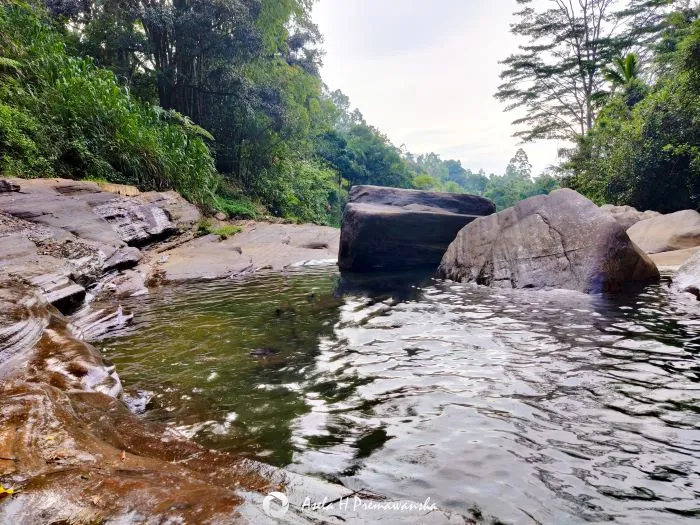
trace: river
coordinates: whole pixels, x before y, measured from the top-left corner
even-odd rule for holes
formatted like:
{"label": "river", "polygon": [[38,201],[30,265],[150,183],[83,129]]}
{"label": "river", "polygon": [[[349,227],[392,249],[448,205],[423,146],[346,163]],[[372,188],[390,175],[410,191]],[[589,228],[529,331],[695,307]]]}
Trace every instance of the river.
{"label": "river", "polygon": [[700,514],[700,310],[694,302],[672,296],[664,282],[623,297],[588,296],[566,291],[499,290],[399,275],[360,283],[342,280],[334,267],[319,268],[233,280],[168,286],[123,304],[137,312],[134,323],[96,344],[114,362],[129,395],[127,402],[144,418],[165,423],[210,448],[229,451],[356,488],[366,488],[393,498],[423,501],[428,497],[444,509],[466,515],[493,516],[506,523],[589,523],[652,524],[696,522]]}

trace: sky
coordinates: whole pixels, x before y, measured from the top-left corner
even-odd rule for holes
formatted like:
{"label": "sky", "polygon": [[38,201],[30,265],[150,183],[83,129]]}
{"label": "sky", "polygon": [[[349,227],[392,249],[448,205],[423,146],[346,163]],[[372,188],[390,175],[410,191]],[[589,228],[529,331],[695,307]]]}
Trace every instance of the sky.
{"label": "sky", "polygon": [[378,127],[397,146],[403,145],[414,154],[433,152],[440,154],[443,159],[459,159],[464,167],[476,171],[483,169],[488,173],[503,173],[509,160],[520,146],[524,148],[533,164],[533,175],[538,175],[546,166],[557,163],[556,150],[566,144],[555,141],[521,144],[512,135],[515,129],[510,123],[518,115],[503,112],[504,105],[494,98],[502,67],[498,62],[517,50],[518,41],[509,31],[509,24],[515,20],[512,14],[518,8],[515,0],[321,0],[314,8],[313,16],[323,35],[325,54],[321,77],[331,90],[341,89],[363,114],[368,123]]}

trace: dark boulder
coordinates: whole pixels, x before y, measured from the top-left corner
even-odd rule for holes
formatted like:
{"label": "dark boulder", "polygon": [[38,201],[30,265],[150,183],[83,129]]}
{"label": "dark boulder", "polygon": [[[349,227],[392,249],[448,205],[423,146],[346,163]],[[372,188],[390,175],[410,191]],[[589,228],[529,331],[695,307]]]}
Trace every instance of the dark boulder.
{"label": "dark boulder", "polygon": [[495,212],[495,207],[491,201],[478,196],[430,192],[371,186],[356,186],[351,190],[342,223],[339,256],[339,265],[342,270],[360,272],[437,267],[445,251],[456,235],[465,225],[477,218]]}
{"label": "dark boulder", "polygon": [[15,192],[20,192],[20,186],[16,182],[6,179],[0,179],[0,193]]}
{"label": "dark boulder", "polygon": [[565,288],[590,293],[621,290],[626,284],[656,281],[660,278],[658,270],[650,258],[630,240],[622,226],[609,214],[584,197],[570,189],[560,189],[549,194],[537,196],[521,201],[513,207],[493,215],[476,220],[462,230],[446,252],[438,271],[439,275],[453,280],[507,288]]}

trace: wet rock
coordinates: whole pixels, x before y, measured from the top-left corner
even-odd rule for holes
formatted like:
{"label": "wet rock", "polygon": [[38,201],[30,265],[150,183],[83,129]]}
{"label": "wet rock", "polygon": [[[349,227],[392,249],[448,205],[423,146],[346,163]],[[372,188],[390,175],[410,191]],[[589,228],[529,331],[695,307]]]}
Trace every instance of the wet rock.
{"label": "wet rock", "polygon": [[625,230],[626,230],[638,222],[660,216],[663,214],[651,210],[642,212],[630,206],[619,206],[608,204],[602,205],[601,209],[611,214]]}
{"label": "wet rock", "polygon": [[121,306],[108,306],[104,308],[95,308],[92,304],[87,304],[69,317],[71,324],[77,332],[80,338],[86,341],[95,341],[101,338],[106,334],[116,329],[122,328],[133,320],[133,314],[125,313]]}
{"label": "wet rock", "polygon": [[533,197],[520,202],[513,207],[493,215],[477,219],[462,230],[446,252],[438,271],[439,276],[462,282],[471,281],[488,286],[514,288],[565,288],[590,293],[619,290],[628,284],[658,281],[660,277],[657,267],[630,239],[616,220],[580,194],[568,189],[560,189],[549,194]]}
{"label": "wet rock", "polygon": [[650,254],[685,249],[700,246],[700,213],[694,210],[681,211],[645,220],[637,223],[627,230],[629,236],[641,249]]}
{"label": "wet rock", "polygon": [[275,349],[271,348],[257,348],[249,351],[249,356],[258,359],[262,359],[271,357],[277,354],[279,351]]}
{"label": "wet rock", "polygon": [[116,297],[121,298],[139,296],[148,294],[148,290],[146,286],[144,276],[140,271],[129,270],[122,273],[110,281],[108,285],[112,286]]}
{"label": "wet rock", "polygon": [[427,192],[370,186],[354,186],[351,191],[342,222],[339,257],[339,265],[342,270],[357,272],[400,270],[425,267],[437,267],[446,249],[463,227],[478,217],[489,215],[495,211],[495,207],[491,201],[477,196]]}
{"label": "wet rock", "polygon": [[683,264],[682,264],[672,279],[672,288],[677,291],[691,293],[700,301],[700,253],[697,253]]}

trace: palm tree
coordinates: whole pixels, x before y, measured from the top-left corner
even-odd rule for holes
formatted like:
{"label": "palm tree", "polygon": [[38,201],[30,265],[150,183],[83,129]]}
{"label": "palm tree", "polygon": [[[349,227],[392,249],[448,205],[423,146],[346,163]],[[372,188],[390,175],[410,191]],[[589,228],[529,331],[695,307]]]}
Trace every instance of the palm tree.
{"label": "palm tree", "polygon": [[614,95],[617,89],[622,89],[625,94],[625,100],[629,108],[631,108],[646,96],[647,87],[640,78],[640,70],[639,61],[637,55],[633,53],[615,58],[611,66],[602,68],[603,77],[611,84],[611,91],[600,91],[594,94],[592,98],[595,103],[601,107]]}
{"label": "palm tree", "polygon": [[605,79],[612,84],[613,90],[618,87],[626,87],[635,80],[639,78],[639,64],[637,54],[631,53],[625,56],[621,56],[614,59],[612,67],[605,67],[602,71]]}

